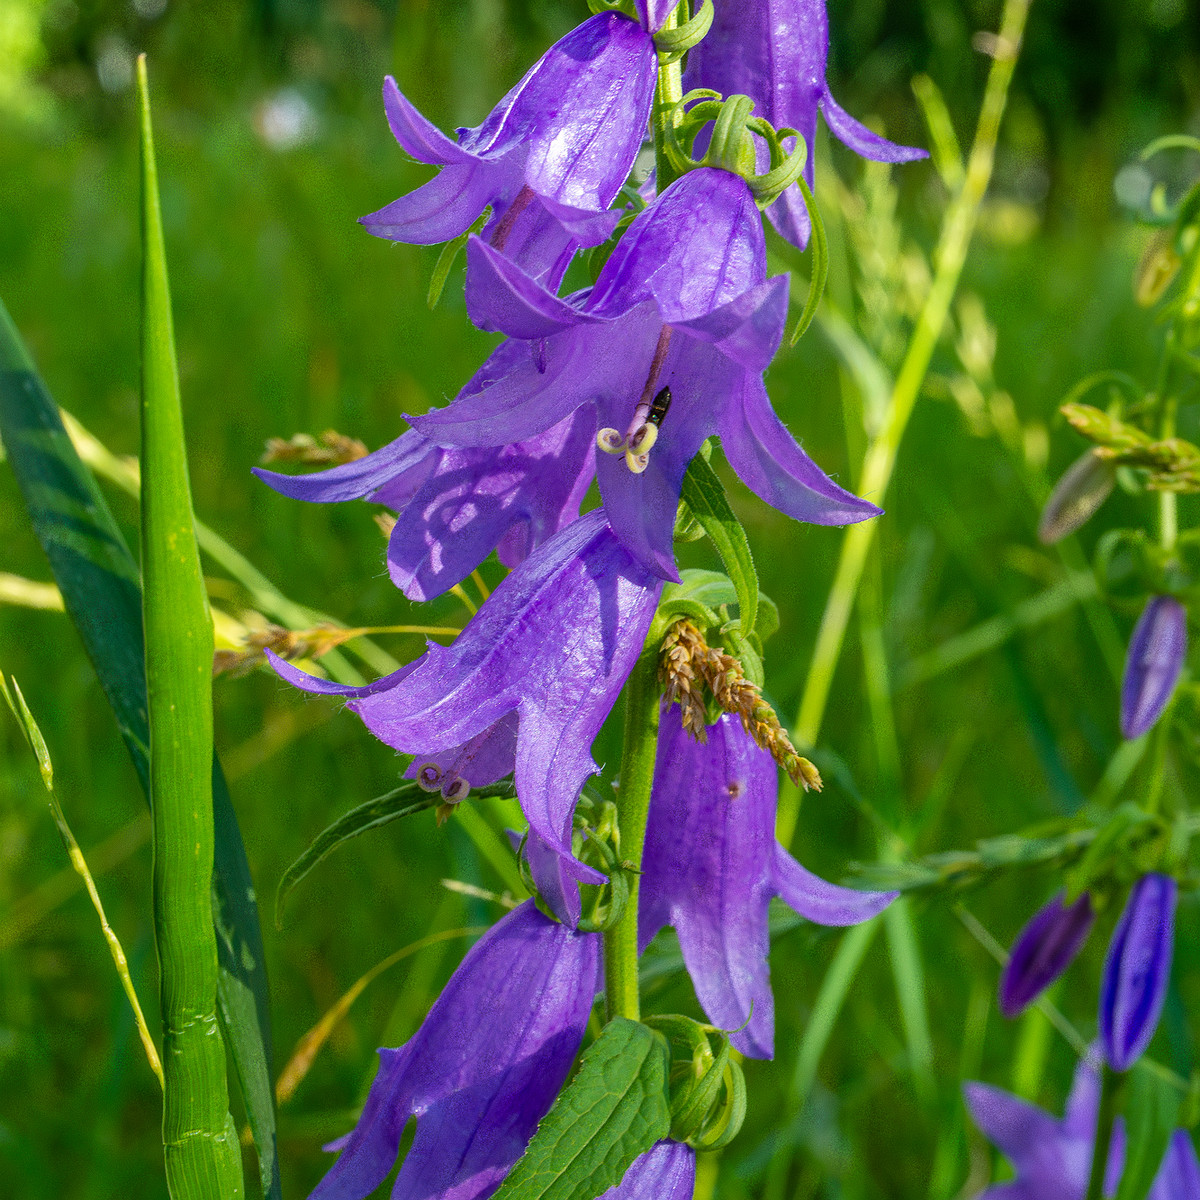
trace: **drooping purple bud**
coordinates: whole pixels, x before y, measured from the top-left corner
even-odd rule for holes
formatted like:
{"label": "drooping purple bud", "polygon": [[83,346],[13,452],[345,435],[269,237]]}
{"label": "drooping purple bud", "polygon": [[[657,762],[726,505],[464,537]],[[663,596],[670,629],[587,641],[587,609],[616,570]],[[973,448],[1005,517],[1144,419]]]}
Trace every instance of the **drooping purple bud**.
{"label": "drooping purple bud", "polygon": [[1060,892],[1034,915],[1017,937],[1008,962],[1001,975],[999,997],[1001,1011],[1010,1019],[1018,1015],[1063,973],[1080,951],[1093,925],[1094,915],[1089,896],[1086,892],[1068,907],[1063,904],[1064,894]]}
{"label": "drooping purple bud", "polygon": [[1161,595],[1150,598],[1136,626],[1129,647],[1122,686],[1121,705],[1121,731],[1126,740],[1142,736],[1155,724],[1172,696],[1182,669],[1187,649],[1186,610],[1174,597]]}
{"label": "drooping purple bud", "polygon": [[1159,873],[1148,873],[1135,884],[1110,943],[1101,984],[1099,1020],[1101,1041],[1105,1055],[1113,1070],[1127,1071],[1146,1049],[1157,1026],[1165,998],[1172,955],[1177,884],[1173,878]]}

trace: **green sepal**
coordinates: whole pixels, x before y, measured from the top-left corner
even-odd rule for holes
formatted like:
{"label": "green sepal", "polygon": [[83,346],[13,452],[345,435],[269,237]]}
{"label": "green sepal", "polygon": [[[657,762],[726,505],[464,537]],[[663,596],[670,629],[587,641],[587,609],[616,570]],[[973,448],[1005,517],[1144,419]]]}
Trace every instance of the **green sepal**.
{"label": "green sepal", "polygon": [[434,310],[439,302],[450,273],[459,254],[467,242],[471,231],[468,230],[443,245],[430,278],[427,295],[427,307]]}
{"label": "green sepal", "polygon": [[657,52],[660,66],[667,65],[678,61],[707,35],[713,22],[714,10],[712,0],[703,0],[700,10],[683,24],[671,29],[664,29],[653,35],[653,39]]}
{"label": "green sepal", "polygon": [[605,1026],[597,1040],[583,1054],[578,1071],[557,1098],[527,1148],[494,1195],[494,1200],[570,1200],[598,1196],[621,1181],[631,1162],[669,1134],[671,1121],[667,1095],[669,1052],[665,1037],[639,1022],[616,1016]]}
{"label": "green sepal", "polygon": [[1079,860],[1065,874],[1066,904],[1074,903],[1085,891],[1090,889],[1094,881],[1108,874],[1114,858],[1123,862],[1132,848],[1129,844],[1130,835],[1138,831],[1145,833],[1148,825],[1157,824],[1154,818],[1132,803],[1124,803],[1115,810],[1104,825],[1097,830],[1095,836]]}

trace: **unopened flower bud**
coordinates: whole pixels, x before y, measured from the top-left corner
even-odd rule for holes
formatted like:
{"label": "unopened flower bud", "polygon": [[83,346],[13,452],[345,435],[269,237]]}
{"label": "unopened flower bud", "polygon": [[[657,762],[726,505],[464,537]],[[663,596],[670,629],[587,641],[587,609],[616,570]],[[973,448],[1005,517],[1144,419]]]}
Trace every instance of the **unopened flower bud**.
{"label": "unopened flower bud", "polygon": [[1098,456],[1094,448],[1086,452],[1070,466],[1056,484],[1042,512],[1038,528],[1038,539],[1045,545],[1053,544],[1075,532],[1085,524],[1112,492],[1116,479],[1116,468],[1114,464]]}
{"label": "unopened flower bud", "polygon": [[1177,885],[1173,878],[1159,873],[1148,873],[1135,884],[1110,943],[1101,984],[1099,1020],[1101,1042],[1108,1062],[1115,1071],[1127,1071],[1145,1051],[1156,1029],[1165,998],[1172,956]]}
{"label": "unopened flower bud", "polygon": [[1141,737],[1157,722],[1173,693],[1183,667],[1187,647],[1186,610],[1175,597],[1159,595],[1151,598],[1138,621],[1129,646],[1121,692],[1121,732],[1126,739]]}
{"label": "unopened flower bud", "polygon": [[1073,904],[1065,906],[1061,892],[1033,916],[1017,937],[1000,980],[999,1001],[1001,1010],[1008,1019],[1017,1016],[1063,973],[1080,951],[1094,923],[1094,914],[1088,893],[1084,893]]}

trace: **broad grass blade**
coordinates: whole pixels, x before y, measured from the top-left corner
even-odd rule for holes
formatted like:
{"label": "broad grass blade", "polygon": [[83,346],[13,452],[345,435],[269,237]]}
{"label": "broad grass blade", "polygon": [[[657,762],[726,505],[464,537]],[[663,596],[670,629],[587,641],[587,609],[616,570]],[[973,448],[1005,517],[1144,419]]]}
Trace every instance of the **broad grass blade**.
{"label": "broad grass blade", "polygon": [[228,1099],[224,1043],[216,1034],[218,964],[211,895],[214,849],[211,774],[213,750],[212,688],[213,633],[195,539],[144,55],[137,62],[142,174],[142,474],[141,533],[143,584],[142,603],[150,743],[149,772],[153,833],[153,905],[159,963],[165,1081],[163,1137],[167,1184],[173,1200],[221,1200],[244,1195],[240,1146]]}

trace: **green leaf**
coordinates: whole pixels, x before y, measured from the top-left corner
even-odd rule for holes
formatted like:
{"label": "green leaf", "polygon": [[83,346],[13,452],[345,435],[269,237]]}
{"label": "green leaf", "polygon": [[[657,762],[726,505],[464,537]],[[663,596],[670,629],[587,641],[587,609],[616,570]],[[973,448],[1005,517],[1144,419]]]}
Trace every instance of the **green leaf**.
{"label": "green leaf", "polygon": [[191,497],[151,120],[145,55],[137,59],[142,178],[142,448],[141,541],[144,584],[142,599],[150,748],[149,773],[153,836],[153,906],[160,975],[164,1078],[163,1146],[168,1190],[173,1200],[222,1200],[244,1196],[240,1143],[229,1107],[224,1042],[217,1030],[218,951],[213,925],[212,889],[214,842],[211,767],[214,752],[212,701],[213,626],[200,567]]}
{"label": "green leaf", "polygon": [[698,454],[690,464],[683,480],[682,497],[693,515],[715,546],[736,589],[743,635],[748,636],[754,631],[759,599],[759,583],[746,534],[729,505],[722,484],[710,465]]}
{"label": "green leaf", "polygon": [[467,242],[471,231],[468,230],[445,244],[440,253],[431,276],[427,296],[427,306],[431,309],[435,308],[439,302],[450,273],[459,254]]}
{"label": "green leaf", "polygon": [[424,811],[443,801],[439,792],[430,793],[421,789],[415,781],[407,781],[399,787],[352,809],[330,824],[285,871],[278,886],[276,897],[276,928],[282,928],[282,916],[285,900],[295,886],[313,870],[317,864],[345,842],[403,817]]}
{"label": "green leaf", "polygon": [[524,1156],[514,1165],[493,1200],[576,1200],[580,1197],[597,1197],[618,1183],[633,1160],[669,1134],[670,1124],[667,1090],[669,1051],[664,1037],[639,1023],[617,1016],[605,1026],[600,1036],[584,1054],[578,1071],[541,1123]]}
{"label": "green leaf", "polygon": [[1132,1074],[1125,1107],[1126,1143],[1125,1163],[1115,1200],[1145,1200],[1161,1165],[1176,1124],[1182,1099],[1173,1085],[1148,1066],[1140,1065]]}
{"label": "green leaf", "polygon": [[[4,305],[0,301],[0,435],[37,536],[46,554],[69,614],[82,639],[144,788],[148,788],[148,738],[139,571],[91,473],[81,462],[63,426],[57,408],[35,370]],[[279,1197],[272,1073],[267,1047],[271,1044],[265,957],[253,885],[239,828],[219,763],[214,756],[212,769],[215,836],[213,903],[220,965],[218,1003],[258,1152],[265,1194]]]}

